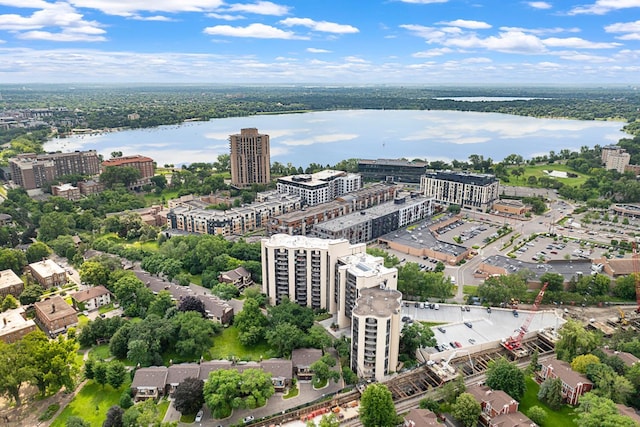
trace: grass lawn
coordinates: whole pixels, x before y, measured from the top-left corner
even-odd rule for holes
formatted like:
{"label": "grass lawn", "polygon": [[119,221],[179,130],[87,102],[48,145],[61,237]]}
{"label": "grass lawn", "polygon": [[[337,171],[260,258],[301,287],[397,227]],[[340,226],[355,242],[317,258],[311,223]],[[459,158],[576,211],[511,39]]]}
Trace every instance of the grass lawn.
{"label": "grass lawn", "polygon": [[232,356],[245,360],[259,361],[261,356],[265,359],[275,356],[275,352],[265,343],[259,344],[250,348],[243,346],[238,339],[238,332],[237,328],[230,326],[214,337],[214,344],[210,349],[210,355],[213,360],[222,359],[227,359]]}
{"label": "grass lawn", "polygon": [[99,307],[98,310],[100,314],[102,314],[106,313],[115,309],[112,302],[110,304],[102,306]]}
{"label": "grass lawn", "polygon": [[289,391],[283,397],[283,399],[287,399],[295,397],[299,394],[299,390],[297,387],[297,385],[292,385],[289,389]]}
{"label": "grass lawn", "polygon": [[436,322],[420,321],[420,323],[426,327],[430,328],[430,327],[442,325],[448,323],[446,322]]}
{"label": "grass lawn", "polygon": [[113,355],[110,354],[109,344],[104,344],[93,347],[89,352],[89,356],[95,359],[100,360],[105,360]]}
{"label": "grass lawn", "polygon": [[463,293],[467,295],[471,295],[473,296],[477,295],[477,292],[478,286],[468,285],[463,285]]}
{"label": "grass lawn", "polygon": [[[580,186],[588,179],[588,175],[576,172],[564,164],[547,164],[543,165],[526,166],[524,175],[517,177],[510,175],[509,178],[509,185],[523,185],[528,186],[527,179],[530,176],[534,176],[539,179],[540,177],[549,176],[542,171],[546,170],[551,170],[569,172],[577,174],[577,178],[551,178],[563,183],[563,184],[573,186]],[[509,173],[512,168],[508,168]]]}
{"label": "grass lawn", "polygon": [[531,378],[529,376],[526,380],[526,392],[520,402],[519,409],[522,412],[526,415],[529,408],[533,406],[538,406],[545,410],[547,417],[544,423],[541,427],[566,426],[575,425],[574,421],[578,418],[574,408],[568,405],[563,405],[559,410],[553,410],[544,403],[538,400],[537,395],[540,386]]}
{"label": "grass lawn", "polygon": [[101,427],[106,417],[106,413],[110,407],[119,403],[120,396],[123,390],[131,384],[129,382],[125,383],[119,390],[114,390],[111,386],[107,385],[103,387],[90,380],[80,391],[55,420],[51,425],[53,427],[64,427],[69,416],[77,416],[82,418],[89,423],[93,427]]}

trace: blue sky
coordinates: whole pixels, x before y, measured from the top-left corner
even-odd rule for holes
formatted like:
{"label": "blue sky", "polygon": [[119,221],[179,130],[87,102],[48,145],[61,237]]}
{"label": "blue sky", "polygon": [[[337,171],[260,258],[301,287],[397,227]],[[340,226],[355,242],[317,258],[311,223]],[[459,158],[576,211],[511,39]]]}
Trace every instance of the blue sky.
{"label": "blue sky", "polygon": [[179,0],[0,0],[0,83],[209,83],[232,84],[392,84],[415,85],[551,84],[566,85],[637,85],[640,74],[640,0],[527,1],[509,0],[281,0],[273,1]]}

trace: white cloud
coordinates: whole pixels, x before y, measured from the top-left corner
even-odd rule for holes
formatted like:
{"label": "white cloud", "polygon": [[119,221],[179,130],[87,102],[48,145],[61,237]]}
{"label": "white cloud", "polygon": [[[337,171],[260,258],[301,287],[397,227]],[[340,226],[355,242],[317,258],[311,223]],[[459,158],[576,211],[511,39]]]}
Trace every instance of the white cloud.
{"label": "white cloud", "polygon": [[439,22],[438,24],[469,29],[488,29],[492,27],[490,24],[480,21],[469,20],[457,19],[457,20],[445,22]]}
{"label": "white cloud", "polygon": [[359,33],[359,29],[350,25],[340,24],[324,21],[315,21],[309,18],[287,18],[279,22],[282,24],[288,26],[302,26],[307,27],[315,31],[339,34],[354,33]]}
{"label": "white cloud", "polygon": [[640,7],[640,0],[596,0],[595,3],[588,5],[574,7],[569,12],[570,15],[585,14],[589,14],[602,15],[612,11],[630,8],[636,8]]}
{"label": "white cloud", "polygon": [[0,0],[0,5],[19,8],[32,8],[36,9],[45,8],[51,4],[43,0]]}
{"label": "white cloud", "polygon": [[213,35],[235,37],[253,38],[272,39],[303,39],[303,37],[299,36],[292,32],[283,30],[270,26],[258,23],[254,23],[244,27],[235,27],[227,25],[220,25],[206,28],[202,31],[206,34]]}
{"label": "white cloud", "polygon": [[573,61],[591,63],[610,63],[614,61],[614,59],[605,56],[593,55],[580,52],[560,52],[555,54],[561,58],[566,60]]}
{"label": "white cloud", "polygon": [[453,38],[444,40],[443,44],[466,49],[481,48],[493,51],[512,53],[527,54],[541,53],[547,51],[541,40],[537,37],[520,32],[502,32],[495,36],[490,36],[484,39],[479,38],[474,35],[467,37]]}
{"label": "white cloud", "polygon": [[306,49],[306,51],[310,53],[331,53],[331,51],[329,50],[317,48],[314,48],[311,47]]}
{"label": "white cloud", "polygon": [[154,16],[145,16],[147,17],[139,16],[132,16],[131,19],[143,21],[167,22],[171,22],[175,20],[174,19],[164,16],[160,15],[156,15]]}
{"label": "white cloud", "polygon": [[566,28],[559,27],[547,28],[543,28],[531,29],[519,27],[510,27],[504,26],[499,28],[502,31],[518,31],[538,35],[552,34],[563,33],[578,33],[582,31],[576,27]]}
{"label": "white cloud", "polygon": [[[97,22],[84,20],[83,15],[77,12],[73,7],[66,3],[47,4],[45,9],[38,10],[29,16],[24,16],[13,14],[0,15],[0,29],[18,32],[15,37],[22,39],[59,41],[63,42],[76,41],[86,41],[91,42],[107,40],[102,36],[105,32]],[[51,31],[54,27],[57,31]]]}
{"label": "white cloud", "polygon": [[278,16],[282,16],[288,14],[290,7],[276,4],[269,1],[257,1],[256,3],[248,4],[234,4],[230,5],[223,10],[233,12],[243,12],[263,15]]}
{"label": "white cloud", "polygon": [[574,37],[568,38],[551,38],[543,39],[542,41],[546,46],[555,47],[561,47],[581,49],[609,49],[618,47],[622,44],[618,43],[592,42],[580,38]]}
{"label": "white cloud", "polygon": [[77,7],[96,9],[101,11],[106,14],[121,16],[132,16],[138,14],[138,12],[165,12],[169,13],[188,12],[203,12],[212,11],[224,5],[223,0],[155,0],[151,1],[147,0],[68,0],[71,4]]}
{"label": "white cloud", "polygon": [[542,1],[531,1],[526,3],[532,8],[539,9],[548,9],[552,8],[552,5],[550,3]]}
{"label": "white cloud", "polygon": [[223,20],[228,21],[232,21],[245,19],[245,17],[241,15],[222,14],[218,13],[212,13],[214,12],[206,14],[207,17],[211,17],[211,18]]}
{"label": "white cloud", "polygon": [[351,63],[358,63],[365,64],[370,62],[366,60],[356,56],[348,56],[344,58],[345,61]]}
{"label": "white cloud", "polygon": [[428,50],[424,51],[418,52],[412,54],[412,57],[419,58],[426,58],[440,56],[452,52],[452,50],[448,48],[437,48]]}
{"label": "white cloud", "polygon": [[605,27],[605,31],[609,33],[623,33],[616,38],[623,40],[640,40],[640,20],[636,21],[623,23],[616,23],[606,26]]}

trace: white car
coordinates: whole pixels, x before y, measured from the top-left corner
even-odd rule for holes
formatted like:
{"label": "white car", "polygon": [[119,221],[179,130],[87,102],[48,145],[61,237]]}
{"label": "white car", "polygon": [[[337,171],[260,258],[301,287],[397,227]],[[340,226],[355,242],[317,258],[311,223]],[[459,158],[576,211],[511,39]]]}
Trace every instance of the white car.
{"label": "white car", "polygon": [[246,417],[243,420],[244,423],[247,424],[248,424],[255,420],[254,416],[250,415]]}
{"label": "white car", "polygon": [[203,410],[199,410],[197,414],[196,413],[195,422],[201,422],[203,417]]}

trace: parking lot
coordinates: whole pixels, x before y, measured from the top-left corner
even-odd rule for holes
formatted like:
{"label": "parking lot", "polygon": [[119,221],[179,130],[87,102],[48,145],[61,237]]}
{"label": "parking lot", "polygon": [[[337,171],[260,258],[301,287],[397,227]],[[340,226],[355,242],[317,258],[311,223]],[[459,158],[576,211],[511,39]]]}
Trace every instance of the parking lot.
{"label": "parking lot", "polygon": [[495,234],[498,228],[498,225],[483,222],[459,220],[437,230],[440,239],[445,242],[462,245],[466,247],[471,247],[475,245],[479,246],[483,246],[485,240]]}
{"label": "parking lot", "polygon": [[589,259],[600,258],[607,249],[595,246],[585,241],[573,239],[562,239],[554,240],[553,238],[540,235],[535,239],[527,243],[512,253],[519,259],[526,261],[542,261],[572,259]]}
{"label": "parking lot", "polygon": [[436,353],[451,349],[451,343],[462,349],[489,343],[494,343],[516,334],[529,315],[533,316],[528,330],[532,332],[542,329],[559,327],[566,322],[561,318],[562,314],[553,310],[541,310],[537,312],[517,310],[518,316],[514,316],[513,309],[492,308],[489,312],[486,307],[439,304],[437,309],[416,307],[414,302],[402,304],[402,317],[407,316],[413,321],[422,321],[442,324],[431,328],[439,346],[439,351],[434,348],[426,349],[426,353]]}

